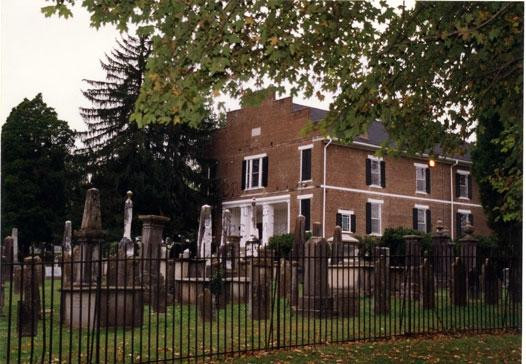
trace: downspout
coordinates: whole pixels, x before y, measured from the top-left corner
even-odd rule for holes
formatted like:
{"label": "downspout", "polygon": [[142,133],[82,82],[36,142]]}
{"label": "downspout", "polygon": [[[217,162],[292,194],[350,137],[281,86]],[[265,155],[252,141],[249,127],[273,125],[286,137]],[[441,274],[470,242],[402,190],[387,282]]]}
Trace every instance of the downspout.
{"label": "downspout", "polygon": [[460,160],[456,159],[454,164],[451,165],[450,170],[450,200],[451,218],[450,216],[451,239],[454,240],[454,236],[455,232],[454,227],[454,204],[453,183],[453,168],[458,165],[459,161]]}
{"label": "downspout", "polygon": [[322,236],[325,237],[325,233],[326,207],[326,185],[327,179],[326,181],[327,173],[327,150],[328,146],[333,142],[332,137],[331,139],[330,137],[328,142],[324,147],[324,157],[323,161],[324,165],[323,170],[323,205],[322,218],[323,222],[322,229]]}

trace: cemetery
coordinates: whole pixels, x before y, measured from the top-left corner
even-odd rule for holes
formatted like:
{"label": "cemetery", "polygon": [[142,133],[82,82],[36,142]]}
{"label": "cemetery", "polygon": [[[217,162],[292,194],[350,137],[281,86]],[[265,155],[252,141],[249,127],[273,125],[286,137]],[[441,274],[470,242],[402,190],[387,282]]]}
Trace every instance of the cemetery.
{"label": "cemetery", "polygon": [[[138,221],[133,220],[133,195],[130,190],[125,198],[123,232],[116,251],[105,252],[105,232],[101,214],[101,197],[96,187],[86,191],[81,227],[77,230],[68,220],[64,223],[63,243],[52,264],[47,266],[36,252],[19,260],[17,227],[3,241],[0,301],[0,337],[3,347],[0,360],[30,362],[45,360],[63,362],[118,362],[163,361],[334,342],[423,334],[456,332],[519,327],[521,320],[521,262],[512,256],[505,263],[477,254],[477,241],[469,224],[464,227],[464,235],[455,246],[439,220],[431,237],[431,248],[424,251],[420,235],[405,235],[405,255],[393,256],[388,247],[375,246],[369,256],[361,254],[358,239],[352,235],[342,240],[341,226],[336,226],[330,239],[322,238],[319,223],[314,223],[311,237],[306,240],[304,216],[298,216],[291,250],[287,255],[260,243],[256,235],[252,235],[242,247],[238,237],[232,236],[230,211],[225,210],[222,217],[221,236],[215,239],[212,233],[211,205],[201,207],[195,250],[178,248],[163,230],[170,217],[138,214]],[[141,224],[141,237],[132,237],[132,224]],[[257,231],[254,220],[249,231]],[[403,262],[401,266],[391,265],[392,261]],[[172,249],[180,253],[175,258]],[[220,242],[216,249],[213,240]]]}

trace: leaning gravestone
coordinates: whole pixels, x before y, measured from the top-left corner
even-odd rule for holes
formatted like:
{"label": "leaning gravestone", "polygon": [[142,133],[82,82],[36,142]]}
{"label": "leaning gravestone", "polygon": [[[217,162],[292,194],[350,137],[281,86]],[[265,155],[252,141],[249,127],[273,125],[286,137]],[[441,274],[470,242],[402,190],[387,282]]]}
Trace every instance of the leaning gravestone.
{"label": "leaning gravestone", "polygon": [[374,285],[373,289],[374,309],[374,314],[385,314],[389,313],[390,309],[389,272],[390,274],[390,249],[386,247],[375,247],[373,251],[374,265]]}
{"label": "leaning gravestone", "polygon": [[213,296],[208,288],[204,288],[197,298],[197,303],[199,315],[202,321],[208,322],[215,320],[216,313]]}
{"label": "leaning gravestone", "polygon": [[497,269],[496,268],[492,261],[488,258],[485,262],[483,266],[484,300],[487,305],[494,305],[498,303],[499,299],[499,289]]}
{"label": "leaning gravestone", "polygon": [[333,315],[333,299],[330,295],[328,284],[328,260],[330,255],[328,243],[325,238],[321,237],[321,226],[319,222],[313,223],[313,235],[305,245],[304,280],[304,289],[303,296],[300,300],[298,307],[299,313],[310,315],[314,317],[326,317]]}

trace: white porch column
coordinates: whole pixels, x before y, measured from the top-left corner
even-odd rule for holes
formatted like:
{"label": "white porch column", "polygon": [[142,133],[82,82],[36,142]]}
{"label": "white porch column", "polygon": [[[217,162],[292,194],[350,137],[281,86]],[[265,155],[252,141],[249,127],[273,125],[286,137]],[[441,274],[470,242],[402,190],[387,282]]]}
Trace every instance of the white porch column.
{"label": "white porch column", "polygon": [[262,245],[267,245],[269,240],[274,234],[274,206],[269,204],[263,204],[262,207]]}
{"label": "white porch column", "polygon": [[245,248],[246,242],[250,236],[251,232],[252,217],[251,206],[246,205],[240,207],[240,248],[243,253]]}

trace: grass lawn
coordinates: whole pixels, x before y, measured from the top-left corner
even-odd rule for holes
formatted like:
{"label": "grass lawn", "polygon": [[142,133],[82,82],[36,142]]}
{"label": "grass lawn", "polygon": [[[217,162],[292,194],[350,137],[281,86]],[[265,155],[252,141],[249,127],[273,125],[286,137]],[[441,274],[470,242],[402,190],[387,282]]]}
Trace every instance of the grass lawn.
{"label": "grass lawn", "polygon": [[[384,341],[321,345],[299,348],[291,350],[282,350],[271,352],[259,352],[253,355],[245,355],[220,360],[224,363],[329,363],[521,363],[521,335],[514,333],[504,332],[499,334],[491,334],[467,336],[451,336],[439,335],[431,337],[410,338],[408,339],[402,338]],[[219,363],[218,359],[211,362]]]}
{"label": "grass lawn", "polygon": [[[258,350],[272,350],[290,345],[305,345],[341,341],[363,340],[369,338],[379,338],[384,340],[410,332],[417,334],[452,332],[463,330],[483,330],[493,328],[512,328],[520,325],[520,305],[512,305],[503,297],[498,305],[486,306],[482,299],[470,300],[466,307],[451,306],[447,290],[437,292],[437,307],[433,310],[424,310],[417,301],[404,302],[398,297],[391,297],[391,309],[389,315],[375,315],[373,311],[373,298],[361,296],[359,315],[352,317],[335,317],[320,319],[301,315],[292,310],[286,299],[276,298],[272,320],[255,321],[251,319],[249,304],[230,304],[218,311],[216,320],[205,324],[198,315],[196,305],[169,304],[166,313],[155,314],[150,306],[144,305],[144,322],[142,327],[131,329],[102,328],[97,332],[72,329],[60,324],[60,282],[47,280],[43,291],[45,304],[44,317],[38,324],[38,335],[33,338],[18,338],[16,323],[16,303],[19,299],[18,295],[9,296],[9,285],[6,285],[6,306],[11,302],[11,313],[5,306],[4,317],[0,319],[0,362],[6,362],[8,342],[11,360],[25,362],[48,360],[59,362],[86,362],[89,343],[94,350],[99,347],[99,357],[102,362],[126,362],[200,356],[212,354]],[[350,347],[364,344],[327,346],[329,356],[331,348]],[[8,317],[11,316],[11,326],[8,330]],[[303,360],[319,360],[314,357]],[[301,353],[309,353],[302,349]]]}

